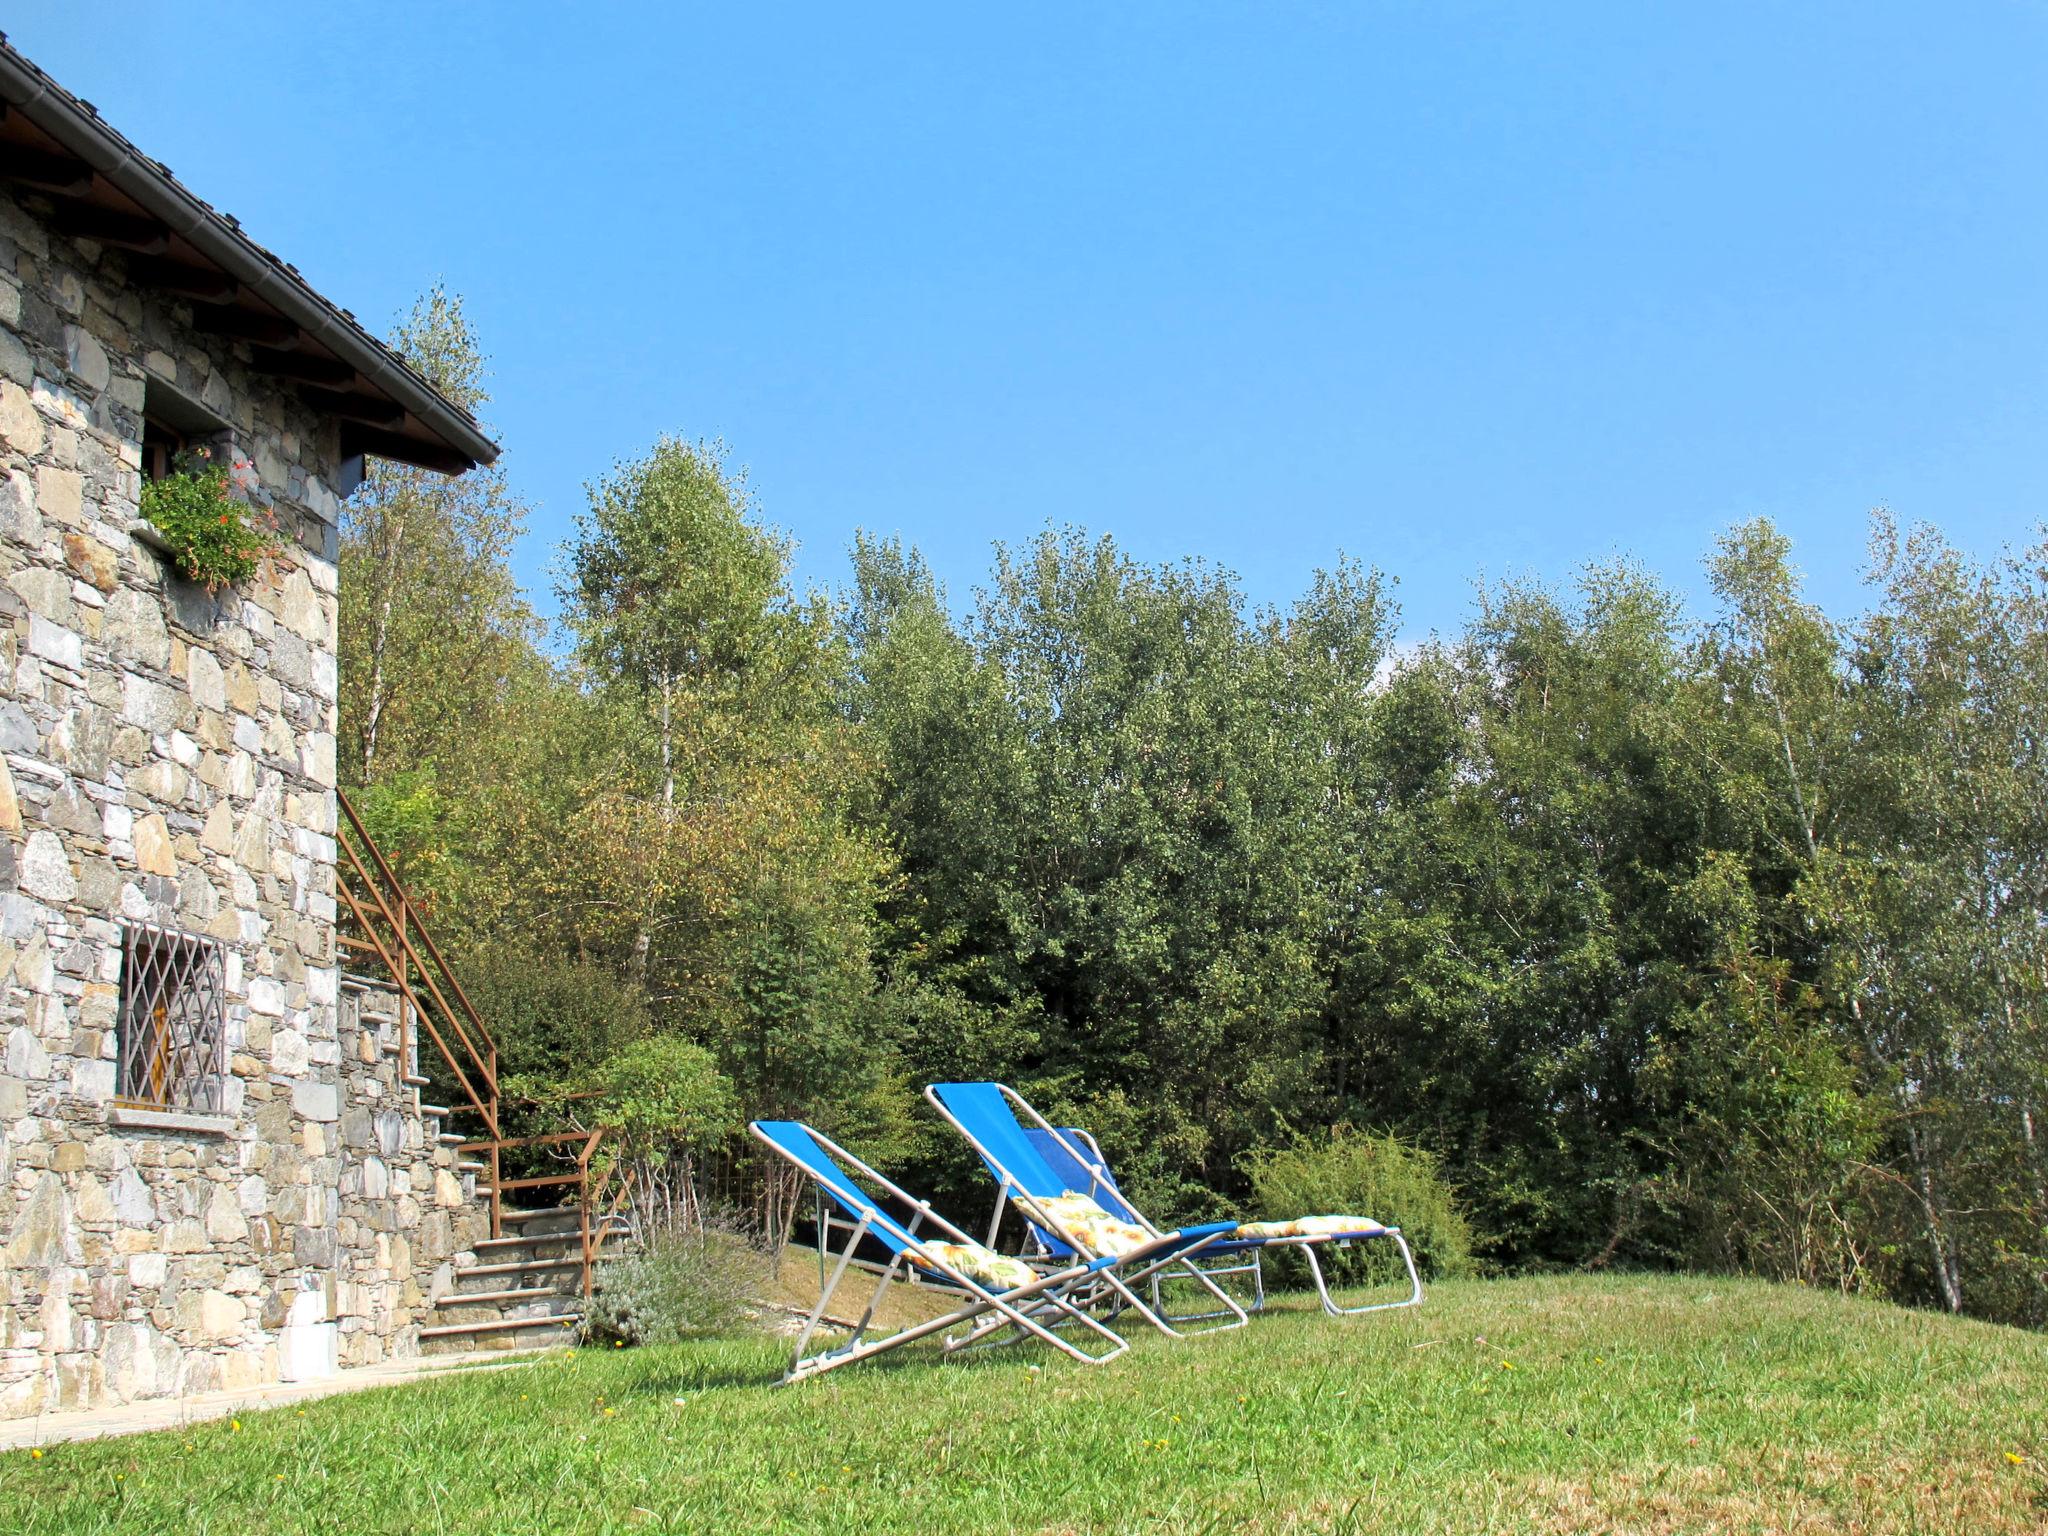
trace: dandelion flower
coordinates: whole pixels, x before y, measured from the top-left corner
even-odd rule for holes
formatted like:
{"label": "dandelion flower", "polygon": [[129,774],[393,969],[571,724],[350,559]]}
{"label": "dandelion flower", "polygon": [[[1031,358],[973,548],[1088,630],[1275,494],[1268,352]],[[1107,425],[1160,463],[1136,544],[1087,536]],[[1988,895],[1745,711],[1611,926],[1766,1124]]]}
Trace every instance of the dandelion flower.
{"label": "dandelion flower", "polygon": [[37,1460],[43,1459],[44,1453],[41,1448],[31,1449],[31,1458]]}
{"label": "dandelion flower", "polygon": [[2024,1465],[2027,1459],[2023,1454],[2008,1451],[2004,1453],[2009,1463],[2016,1466]]}
{"label": "dandelion flower", "polygon": [[237,1419],[231,1419],[230,1426],[232,1432],[239,1432],[242,1428],[241,1422]]}

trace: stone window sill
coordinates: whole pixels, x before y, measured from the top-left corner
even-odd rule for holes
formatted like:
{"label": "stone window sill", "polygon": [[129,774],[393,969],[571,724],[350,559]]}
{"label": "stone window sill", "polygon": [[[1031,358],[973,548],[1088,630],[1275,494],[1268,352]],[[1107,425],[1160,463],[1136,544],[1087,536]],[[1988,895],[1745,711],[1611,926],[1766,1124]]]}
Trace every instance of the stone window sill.
{"label": "stone window sill", "polygon": [[129,520],[126,531],[134,538],[167,559],[175,558],[175,550],[156,525],[140,518]]}
{"label": "stone window sill", "polygon": [[116,1128],[163,1131],[205,1136],[225,1136],[233,1129],[234,1121],[228,1116],[181,1110],[117,1104],[108,1107],[108,1124]]}

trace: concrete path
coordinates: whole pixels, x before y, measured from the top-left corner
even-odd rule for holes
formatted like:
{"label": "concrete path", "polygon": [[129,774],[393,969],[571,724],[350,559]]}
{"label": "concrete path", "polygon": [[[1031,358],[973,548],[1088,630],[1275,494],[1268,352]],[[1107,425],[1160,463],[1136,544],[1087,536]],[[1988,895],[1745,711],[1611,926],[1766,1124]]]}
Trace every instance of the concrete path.
{"label": "concrete path", "polygon": [[22,1450],[49,1444],[176,1428],[194,1423],[376,1387],[406,1383],[461,1370],[495,1370],[529,1365],[542,1357],[538,1351],[508,1356],[507,1351],[498,1350],[386,1361],[376,1365],[344,1370],[322,1379],[143,1401],[130,1404],[0,1421],[0,1452]]}

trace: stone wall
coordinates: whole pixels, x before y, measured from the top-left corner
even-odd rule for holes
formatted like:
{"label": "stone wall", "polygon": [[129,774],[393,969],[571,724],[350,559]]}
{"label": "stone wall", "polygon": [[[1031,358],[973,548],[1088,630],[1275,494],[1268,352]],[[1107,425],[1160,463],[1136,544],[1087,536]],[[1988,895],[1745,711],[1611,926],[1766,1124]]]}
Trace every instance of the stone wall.
{"label": "stone wall", "polygon": [[[288,390],[243,368],[234,343],[195,334],[179,301],[126,285],[120,255],[52,232],[33,202],[0,191],[0,1416],[276,1379],[280,1330],[293,1299],[318,1289],[333,1307],[409,1307],[399,1235],[425,1187],[416,1113],[404,1129],[405,1158],[371,1174],[350,1094],[375,1092],[370,1135],[381,1146],[391,1084],[343,1062],[335,949],[335,433]],[[122,918],[206,934],[226,947],[230,1068],[219,1124],[206,1134],[116,1124],[116,1026]],[[141,407],[153,375],[228,423],[227,444],[255,465],[249,495],[279,514],[289,551],[244,587],[211,594],[177,578],[127,530],[139,507]],[[348,1329],[364,1359],[395,1335],[373,1323]]]}
{"label": "stone wall", "polygon": [[341,1256],[337,1300],[340,1364],[351,1367],[418,1352],[417,1328],[427,1321],[435,1296],[450,1288],[455,1256],[489,1234],[488,1209],[475,1198],[474,1176],[460,1171],[454,1148],[439,1144],[440,1120],[421,1113],[416,1075],[401,1055],[400,1000],[392,988],[346,977],[342,987],[341,1032],[345,1105],[340,1126],[343,1151],[338,1233]]}

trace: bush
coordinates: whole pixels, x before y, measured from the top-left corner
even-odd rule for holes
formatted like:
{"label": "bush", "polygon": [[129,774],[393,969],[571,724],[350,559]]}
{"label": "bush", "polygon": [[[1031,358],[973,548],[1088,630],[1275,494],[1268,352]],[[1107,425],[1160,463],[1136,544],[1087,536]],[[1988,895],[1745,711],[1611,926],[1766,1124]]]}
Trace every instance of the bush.
{"label": "bush", "polygon": [[[1428,1278],[1455,1277],[1473,1272],[1471,1228],[1435,1156],[1392,1135],[1371,1135],[1342,1124],[1317,1137],[1300,1137],[1290,1146],[1254,1152],[1244,1160],[1258,1214],[1269,1220],[1316,1214],[1360,1215],[1400,1228],[1413,1250],[1420,1270]],[[1388,1243],[1370,1243],[1318,1250],[1331,1280],[1355,1281],[1389,1277],[1398,1258]],[[1284,1271],[1292,1256],[1283,1249],[1276,1252]]]}
{"label": "bush", "polygon": [[457,972],[499,1044],[501,1069],[518,1074],[522,1090],[550,1097],[649,1030],[648,1013],[642,992],[602,964],[555,955],[536,943],[508,942],[474,950],[456,960]]}
{"label": "bush", "polygon": [[594,1279],[594,1291],[578,1334],[582,1343],[602,1346],[660,1344],[743,1331],[754,1322],[753,1306],[767,1279],[767,1258],[735,1232],[707,1227],[693,1231],[667,1230],[652,1234],[641,1251],[602,1263]]}
{"label": "bush", "polygon": [[171,474],[141,487],[140,515],[157,528],[174,551],[178,566],[188,578],[202,583],[210,594],[222,586],[244,582],[254,575],[261,560],[277,552],[275,515],[251,507],[236,496],[234,475],[252,469],[245,460],[231,466],[216,461],[208,448],[178,454]]}

